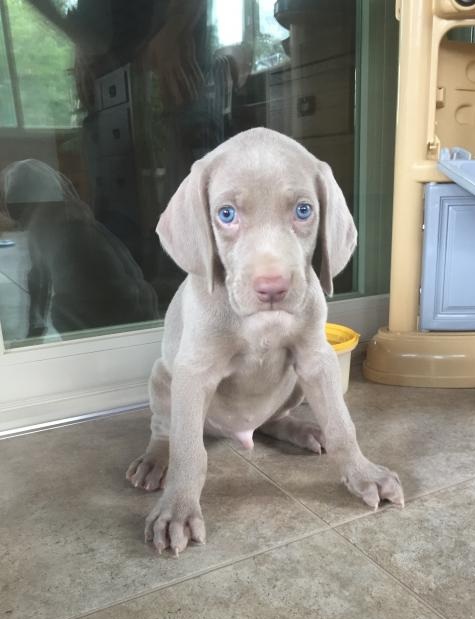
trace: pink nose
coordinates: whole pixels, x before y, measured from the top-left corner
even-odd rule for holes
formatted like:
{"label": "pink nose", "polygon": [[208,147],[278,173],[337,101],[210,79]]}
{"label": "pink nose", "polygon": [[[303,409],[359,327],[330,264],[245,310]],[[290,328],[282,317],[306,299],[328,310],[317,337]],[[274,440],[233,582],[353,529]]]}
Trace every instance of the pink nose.
{"label": "pink nose", "polygon": [[253,282],[253,286],[259,300],[268,303],[268,302],[273,303],[282,301],[288,292],[290,284],[290,279],[279,275],[277,276],[266,276],[256,277]]}

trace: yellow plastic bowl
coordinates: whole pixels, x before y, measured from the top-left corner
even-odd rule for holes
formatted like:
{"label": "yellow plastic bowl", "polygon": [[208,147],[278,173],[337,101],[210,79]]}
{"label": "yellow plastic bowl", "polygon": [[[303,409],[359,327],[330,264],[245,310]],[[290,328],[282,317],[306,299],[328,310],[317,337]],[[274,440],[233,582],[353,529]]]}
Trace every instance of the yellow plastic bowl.
{"label": "yellow plastic bowl", "polygon": [[332,323],[326,323],[326,336],[328,341],[332,346],[336,353],[339,361],[341,374],[342,390],[344,394],[348,389],[350,368],[351,354],[358,344],[360,335],[348,327]]}

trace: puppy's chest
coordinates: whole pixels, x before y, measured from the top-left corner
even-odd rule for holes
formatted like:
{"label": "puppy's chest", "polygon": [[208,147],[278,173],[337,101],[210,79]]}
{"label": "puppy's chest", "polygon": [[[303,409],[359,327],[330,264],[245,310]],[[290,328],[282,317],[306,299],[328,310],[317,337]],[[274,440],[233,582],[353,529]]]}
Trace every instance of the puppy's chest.
{"label": "puppy's chest", "polygon": [[257,384],[261,381],[265,383],[274,382],[280,379],[292,362],[292,356],[283,339],[279,334],[266,333],[256,338],[256,341],[247,341],[242,350],[233,358],[231,366],[232,375],[238,380],[241,378]]}
{"label": "puppy's chest", "polygon": [[238,388],[242,392],[252,394],[263,393],[275,387],[288,371],[293,361],[290,345],[294,328],[293,322],[278,312],[269,312],[259,316],[255,316],[243,324],[240,334],[238,349],[231,362],[226,383],[228,387]]}
{"label": "puppy's chest", "polygon": [[255,351],[238,354],[233,360],[232,365],[233,374],[244,375],[264,375],[278,373],[287,365],[290,363],[290,353],[284,349],[278,349],[270,351]]}

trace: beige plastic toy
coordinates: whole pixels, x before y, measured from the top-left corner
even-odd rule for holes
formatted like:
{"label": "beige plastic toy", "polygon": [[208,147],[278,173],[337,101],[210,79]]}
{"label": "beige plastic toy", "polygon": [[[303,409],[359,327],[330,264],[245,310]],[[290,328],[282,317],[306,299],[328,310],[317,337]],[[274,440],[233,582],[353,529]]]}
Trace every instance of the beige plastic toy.
{"label": "beige plastic toy", "polygon": [[400,20],[399,81],[396,138],[393,227],[389,326],[379,331],[369,344],[363,374],[370,380],[384,384],[437,387],[475,387],[475,332],[418,332],[419,297],[421,274],[423,195],[424,184],[428,182],[450,182],[436,167],[441,147],[461,146],[475,153],[475,44],[447,40],[446,34],[453,28],[475,26],[475,0],[397,0],[396,17]]}

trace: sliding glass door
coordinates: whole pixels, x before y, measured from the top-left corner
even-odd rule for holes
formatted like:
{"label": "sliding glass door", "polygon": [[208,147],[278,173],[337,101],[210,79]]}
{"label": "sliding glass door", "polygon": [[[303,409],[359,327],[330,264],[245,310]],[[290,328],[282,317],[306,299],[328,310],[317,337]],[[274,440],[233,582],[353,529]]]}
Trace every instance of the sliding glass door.
{"label": "sliding glass door", "polygon": [[[370,86],[376,81],[370,70],[377,52],[367,47],[388,20],[390,1],[361,3],[348,0],[31,0],[0,0],[0,430],[6,413],[9,427],[34,419],[38,408],[45,419],[146,401],[146,380],[152,361],[160,354],[161,320],[174,293],[184,275],[161,250],[155,232],[157,220],[193,162],[236,133],[260,125],[291,135],[332,168],[364,236],[370,224],[355,187],[371,196],[378,179],[366,155],[366,141],[377,140],[384,118],[372,125],[367,110],[379,108]],[[364,294],[361,284],[373,261],[362,249],[335,283],[337,298]],[[386,191],[384,222],[390,217],[390,197]],[[376,63],[377,75],[384,76],[384,62]]]}

